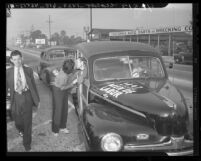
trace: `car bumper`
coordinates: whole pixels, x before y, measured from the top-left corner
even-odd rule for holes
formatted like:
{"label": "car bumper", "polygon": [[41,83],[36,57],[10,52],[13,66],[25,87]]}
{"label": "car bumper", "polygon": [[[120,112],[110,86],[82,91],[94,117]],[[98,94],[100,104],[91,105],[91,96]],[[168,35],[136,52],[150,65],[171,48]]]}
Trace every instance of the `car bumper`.
{"label": "car bumper", "polygon": [[165,153],[169,156],[192,156],[193,154],[193,150],[192,149],[190,150],[183,151],[177,152],[171,152]]}
{"label": "car bumper", "polygon": [[128,144],[124,146],[124,151],[147,152],[158,152],[163,153],[169,156],[180,156],[193,155],[193,141],[184,140],[183,142],[179,143],[173,142],[172,140],[168,140],[170,141],[158,144],[142,145],[138,145]]}

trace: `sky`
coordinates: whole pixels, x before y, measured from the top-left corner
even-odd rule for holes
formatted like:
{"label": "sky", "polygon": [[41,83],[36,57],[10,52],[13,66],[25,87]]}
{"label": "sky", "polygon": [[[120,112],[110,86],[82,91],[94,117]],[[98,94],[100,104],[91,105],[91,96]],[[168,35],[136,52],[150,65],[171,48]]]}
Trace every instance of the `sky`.
{"label": "sky", "polygon": [[[192,18],[192,3],[173,3],[163,8],[153,8],[149,9],[137,8],[92,8],[92,28],[115,29],[135,29],[139,27],[145,28],[154,28],[165,27],[178,26],[189,25]],[[84,30],[84,26],[90,26],[90,9],[88,8],[37,8],[26,8],[21,9],[11,9],[11,17],[7,18],[6,28],[7,30],[7,41],[13,38],[16,38],[20,33],[27,32],[31,31],[32,25],[34,30],[40,30],[49,37],[49,26],[48,21],[50,15],[51,25],[51,34],[56,32],[60,33],[61,30],[65,30],[67,35],[70,36],[74,35],[77,36],[85,37]]]}

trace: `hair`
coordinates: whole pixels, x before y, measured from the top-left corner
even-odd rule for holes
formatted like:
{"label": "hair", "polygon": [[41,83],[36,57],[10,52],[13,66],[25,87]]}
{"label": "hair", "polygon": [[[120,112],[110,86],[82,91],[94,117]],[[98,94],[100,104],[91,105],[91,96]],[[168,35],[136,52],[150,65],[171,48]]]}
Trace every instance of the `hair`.
{"label": "hair", "polygon": [[63,63],[62,70],[67,74],[69,74],[73,72],[75,63],[73,59],[66,59]]}
{"label": "hair", "polygon": [[14,56],[20,55],[18,56],[22,57],[22,53],[18,50],[15,50],[11,52],[10,58],[12,58]]}
{"label": "hair", "polygon": [[86,65],[87,64],[87,60],[83,57],[79,57],[80,60]]}

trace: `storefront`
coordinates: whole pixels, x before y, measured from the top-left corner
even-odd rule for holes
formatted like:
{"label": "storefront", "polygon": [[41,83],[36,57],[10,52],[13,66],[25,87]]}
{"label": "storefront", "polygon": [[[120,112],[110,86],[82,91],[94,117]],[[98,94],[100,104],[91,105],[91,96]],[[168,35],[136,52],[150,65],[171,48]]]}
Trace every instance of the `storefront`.
{"label": "storefront", "polygon": [[117,40],[118,41],[131,41],[145,43],[149,44],[154,47],[158,48],[161,51],[162,55],[171,56],[175,54],[179,45],[183,45],[190,52],[192,52],[192,26],[176,26],[174,27],[167,27],[161,28],[133,30],[131,31],[111,32],[109,33],[109,37],[111,41]]}

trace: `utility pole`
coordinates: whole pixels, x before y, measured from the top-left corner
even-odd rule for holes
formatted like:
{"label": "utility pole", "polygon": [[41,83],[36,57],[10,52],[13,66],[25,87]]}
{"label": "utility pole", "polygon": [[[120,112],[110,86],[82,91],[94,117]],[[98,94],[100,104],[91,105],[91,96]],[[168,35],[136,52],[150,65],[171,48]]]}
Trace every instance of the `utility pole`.
{"label": "utility pole", "polygon": [[90,41],[92,41],[92,8],[90,8]]}
{"label": "utility pole", "polygon": [[31,36],[34,30],[34,25],[32,25],[30,31],[30,43],[33,43],[32,37]]}
{"label": "utility pole", "polygon": [[50,14],[49,17],[49,21],[47,21],[49,24],[49,37],[50,47],[51,45],[51,25],[52,21],[50,19]]}

